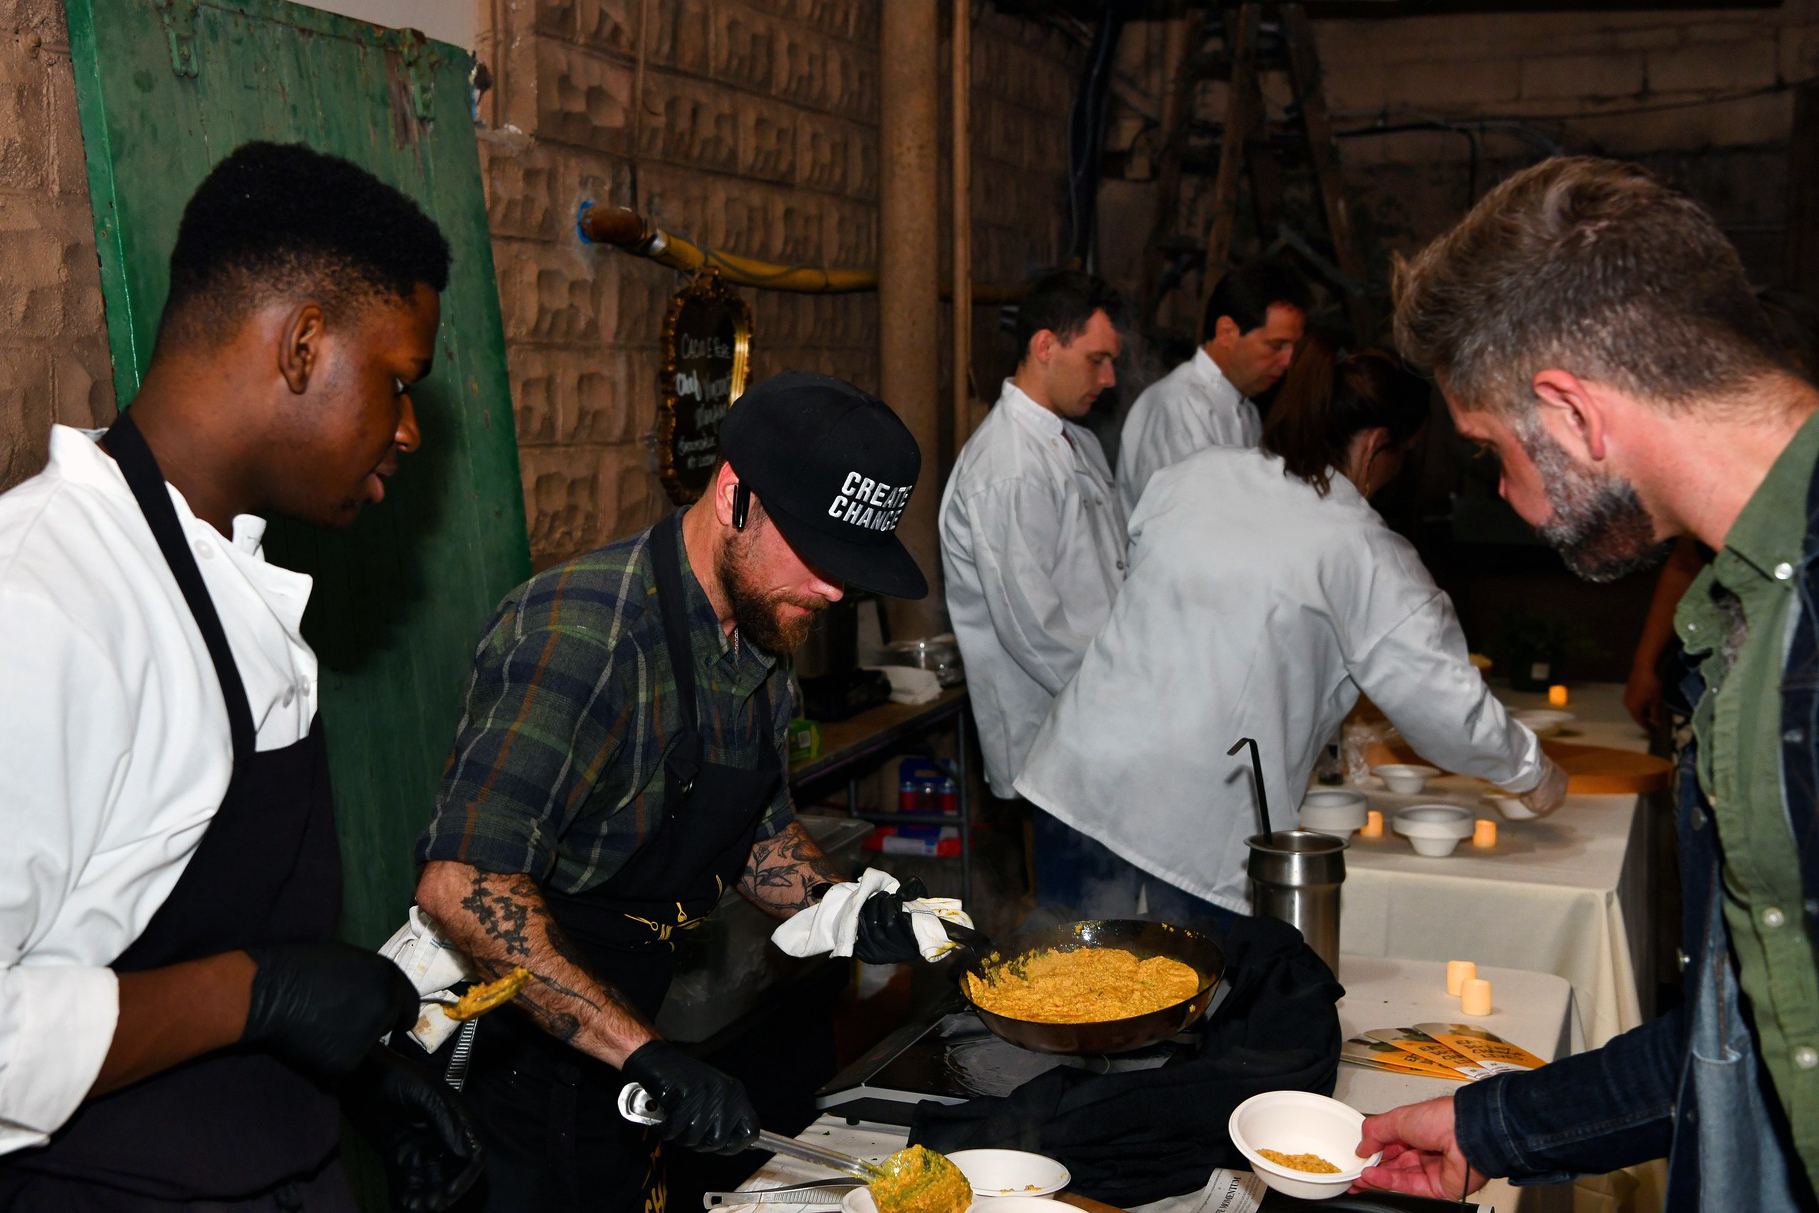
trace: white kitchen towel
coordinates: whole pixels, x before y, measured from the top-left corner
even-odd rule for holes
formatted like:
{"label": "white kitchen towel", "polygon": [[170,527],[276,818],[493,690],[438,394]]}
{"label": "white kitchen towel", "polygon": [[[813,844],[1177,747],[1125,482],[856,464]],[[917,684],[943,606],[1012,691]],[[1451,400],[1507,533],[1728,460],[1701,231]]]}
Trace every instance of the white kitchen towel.
{"label": "white kitchen towel", "polygon": [[919,704],[933,701],[939,696],[940,688],[936,672],[915,667],[895,666],[864,667],[884,672],[891,683],[891,701],[906,704]]}
{"label": "white kitchen towel", "polygon": [[[857,881],[835,884],[819,904],[798,913],[775,929],[771,938],[785,953],[796,956],[827,954],[844,957],[853,955],[861,906],[875,891],[895,892],[899,887],[898,881],[888,873],[869,867]],[[923,958],[933,961],[954,947],[938,920],[945,919],[970,928],[972,921],[957,898],[923,898],[904,902],[905,909],[912,912],[912,927]]]}
{"label": "white kitchen towel", "polygon": [[477,980],[477,975],[465,953],[440,935],[428,918],[413,905],[407,920],[379,950],[381,954],[394,961],[411,981],[420,996],[419,1016],[409,1035],[428,1051],[434,1052],[461,1024],[442,1013],[441,1006],[458,1001],[450,987],[466,981]]}

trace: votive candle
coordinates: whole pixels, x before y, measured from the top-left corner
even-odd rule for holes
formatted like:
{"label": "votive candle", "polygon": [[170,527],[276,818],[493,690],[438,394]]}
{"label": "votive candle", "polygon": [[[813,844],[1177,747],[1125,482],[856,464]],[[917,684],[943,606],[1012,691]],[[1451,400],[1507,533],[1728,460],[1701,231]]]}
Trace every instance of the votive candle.
{"label": "votive candle", "polygon": [[1491,983],[1487,980],[1474,978],[1463,983],[1461,995],[1461,1010],[1463,1014],[1473,1016],[1486,1016],[1492,1013]]}
{"label": "votive candle", "polygon": [[1472,839],[1472,844],[1477,847],[1486,848],[1495,847],[1497,843],[1497,822],[1487,819],[1476,819]]}
{"label": "votive candle", "polygon": [[1551,707],[1558,708],[1565,708],[1568,703],[1568,688],[1563,685],[1551,685],[1548,690],[1548,702]]}
{"label": "votive candle", "polygon": [[1361,837],[1374,839],[1383,837],[1384,823],[1382,812],[1376,809],[1368,809],[1366,822],[1359,832]]}
{"label": "votive candle", "polygon": [[1447,962],[1446,983],[1447,993],[1451,996],[1460,997],[1465,982],[1476,978],[1476,969],[1475,962],[1466,960],[1453,960]]}

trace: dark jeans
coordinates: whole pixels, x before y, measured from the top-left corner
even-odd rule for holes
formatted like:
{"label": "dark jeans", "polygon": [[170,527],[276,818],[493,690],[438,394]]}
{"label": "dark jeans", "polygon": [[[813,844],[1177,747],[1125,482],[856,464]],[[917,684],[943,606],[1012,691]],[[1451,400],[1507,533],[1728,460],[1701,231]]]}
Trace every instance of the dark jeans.
{"label": "dark jeans", "polygon": [[1244,916],[1193,895],[1133,865],[1093,839],[1068,826],[1046,812],[1032,807],[1034,846],[1033,867],[1036,897],[1043,905],[1082,919],[1125,919],[1142,917],[1181,924],[1196,921],[1213,923],[1222,934]]}

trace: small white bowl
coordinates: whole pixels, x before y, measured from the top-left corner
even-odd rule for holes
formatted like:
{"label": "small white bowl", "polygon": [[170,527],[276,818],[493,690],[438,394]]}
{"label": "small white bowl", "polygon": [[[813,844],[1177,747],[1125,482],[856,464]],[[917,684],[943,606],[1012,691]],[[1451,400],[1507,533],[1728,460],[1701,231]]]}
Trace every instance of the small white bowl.
{"label": "small white bowl", "polygon": [[1301,805],[1299,823],[1301,828],[1339,836],[1346,836],[1363,827],[1367,818],[1367,798],[1360,792],[1337,789],[1314,789],[1307,793]]}
{"label": "small white bowl", "polygon": [[1370,772],[1380,778],[1391,793],[1408,795],[1419,794],[1423,789],[1427,780],[1441,773],[1434,767],[1418,764],[1387,764],[1372,767]]}
{"label": "small white bowl", "polygon": [[976,1196],[995,1200],[1014,1196],[1047,1198],[1066,1187],[1072,1178],[1067,1168],[1055,1160],[1030,1152],[991,1148],[979,1148],[956,1151],[946,1156],[964,1173]]}
{"label": "small white bowl", "polygon": [[[1251,1164],[1253,1172],[1269,1187],[1298,1199],[1319,1200],[1343,1194],[1367,1166],[1376,1164],[1382,1153],[1359,1159],[1354,1152],[1361,1138],[1363,1115],[1340,1101],[1309,1092],[1277,1091],[1254,1095],[1234,1109],[1227,1124],[1231,1140]],[[1320,1174],[1293,1170],[1266,1159],[1257,1152],[1259,1147],[1286,1154],[1312,1153],[1343,1169],[1336,1174]]]}
{"label": "small white bowl", "polygon": [[1409,807],[1396,812],[1393,818],[1393,829],[1408,838],[1417,854],[1429,857],[1443,857],[1451,854],[1460,840],[1474,834],[1475,816],[1470,810],[1457,806],[1436,804]]}
{"label": "small white bowl", "polygon": [[1506,819],[1513,821],[1524,821],[1536,819],[1539,815],[1524,804],[1518,796],[1505,793],[1487,793],[1483,799]]}
{"label": "small white bowl", "polygon": [[1530,709],[1516,711],[1512,715],[1515,720],[1527,726],[1538,736],[1544,737],[1558,734],[1564,726],[1576,720],[1576,715],[1569,711],[1554,709]]}

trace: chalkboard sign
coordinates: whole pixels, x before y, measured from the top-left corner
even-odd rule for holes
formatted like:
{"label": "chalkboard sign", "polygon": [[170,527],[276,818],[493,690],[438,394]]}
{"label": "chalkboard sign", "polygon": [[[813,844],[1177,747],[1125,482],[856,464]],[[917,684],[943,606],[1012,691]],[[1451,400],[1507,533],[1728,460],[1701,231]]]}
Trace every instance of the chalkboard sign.
{"label": "chalkboard sign", "polygon": [[658,442],[659,470],[663,484],[674,502],[685,505],[701,497],[718,456],[718,431],[729,407],[742,393],[748,381],[752,327],[749,307],[713,270],[704,270],[671,300],[664,327]]}

